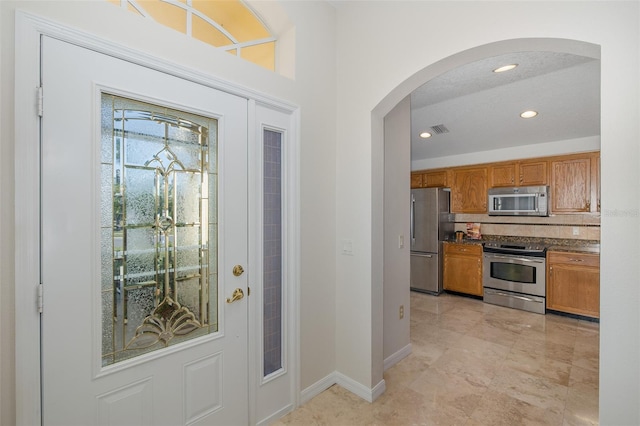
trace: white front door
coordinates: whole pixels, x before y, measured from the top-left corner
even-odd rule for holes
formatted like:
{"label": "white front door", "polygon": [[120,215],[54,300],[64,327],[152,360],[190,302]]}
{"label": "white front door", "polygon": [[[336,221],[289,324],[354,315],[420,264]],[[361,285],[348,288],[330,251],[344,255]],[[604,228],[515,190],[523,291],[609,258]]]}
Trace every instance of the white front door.
{"label": "white front door", "polygon": [[42,318],[42,388],[43,424],[48,425],[171,425],[194,424],[241,425],[248,424],[247,359],[247,297],[247,274],[234,266],[247,267],[247,100],[45,36],[42,51],[43,116],[42,121],[42,276],[44,304]]}

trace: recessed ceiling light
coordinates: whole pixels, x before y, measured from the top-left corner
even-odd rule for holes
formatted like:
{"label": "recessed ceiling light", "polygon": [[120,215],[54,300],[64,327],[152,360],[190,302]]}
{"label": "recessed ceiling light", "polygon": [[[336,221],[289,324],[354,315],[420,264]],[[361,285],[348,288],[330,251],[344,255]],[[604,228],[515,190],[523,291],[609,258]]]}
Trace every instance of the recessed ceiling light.
{"label": "recessed ceiling light", "polygon": [[526,118],[524,119],[531,118],[532,118],[538,115],[538,112],[531,110],[527,110],[529,111],[525,111],[520,114],[521,118]]}
{"label": "recessed ceiling light", "polygon": [[420,132],[420,137],[426,139],[426,138],[430,138],[432,135],[431,133],[427,132],[422,132],[421,134]]}
{"label": "recessed ceiling light", "polygon": [[508,64],[510,65],[506,65],[493,70],[494,73],[499,73],[512,70],[518,66],[518,64]]}

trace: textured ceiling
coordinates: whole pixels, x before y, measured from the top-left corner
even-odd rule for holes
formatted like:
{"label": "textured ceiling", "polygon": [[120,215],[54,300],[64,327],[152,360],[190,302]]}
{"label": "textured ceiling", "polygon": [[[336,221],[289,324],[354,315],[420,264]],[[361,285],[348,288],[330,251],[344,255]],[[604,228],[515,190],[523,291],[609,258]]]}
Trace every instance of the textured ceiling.
{"label": "textured ceiling", "polygon": [[[591,136],[600,134],[600,61],[581,56],[554,52],[519,52],[488,58],[459,67],[433,79],[414,91],[411,96],[412,146],[412,161],[416,160],[463,154]],[[437,125],[444,125],[450,132],[435,135],[428,139],[419,138],[419,133]],[[514,70],[502,73],[492,73],[493,68],[512,63],[520,65]],[[519,117],[520,112],[530,109],[536,110],[540,114],[533,119],[525,120]]]}

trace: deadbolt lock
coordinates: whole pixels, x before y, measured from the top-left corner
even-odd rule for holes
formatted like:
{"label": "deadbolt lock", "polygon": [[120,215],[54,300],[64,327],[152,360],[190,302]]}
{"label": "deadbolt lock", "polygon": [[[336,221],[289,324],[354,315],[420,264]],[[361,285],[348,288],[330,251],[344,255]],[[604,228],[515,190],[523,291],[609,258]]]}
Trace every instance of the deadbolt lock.
{"label": "deadbolt lock", "polygon": [[242,275],[244,272],[244,270],[242,266],[240,265],[235,265],[233,268],[233,273],[235,277]]}

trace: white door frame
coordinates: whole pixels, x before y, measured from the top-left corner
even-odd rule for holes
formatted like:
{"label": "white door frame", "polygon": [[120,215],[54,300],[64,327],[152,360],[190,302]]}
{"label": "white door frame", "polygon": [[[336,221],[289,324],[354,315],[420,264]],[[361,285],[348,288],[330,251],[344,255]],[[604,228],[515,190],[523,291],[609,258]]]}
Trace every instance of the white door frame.
{"label": "white door frame", "polygon": [[[299,382],[300,351],[299,346],[299,267],[300,263],[299,198],[299,107],[246,88],[231,84],[204,73],[195,71],[112,42],[100,39],[93,35],[23,11],[16,11],[15,43],[16,47],[15,90],[15,324],[16,424],[21,425],[41,424],[40,329],[39,299],[40,279],[40,142],[38,90],[40,83],[40,39],[43,34],[206,86],[249,99],[249,125],[251,130],[257,102],[290,115],[291,121],[289,152],[283,167],[289,175],[285,189],[291,196],[291,202],[284,206],[290,219],[286,226],[286,255],[290,256],[284,282],[290,285],[286,303],[290,312],[282,319],[287,322],[288,334],[285,344],[291,364],[292,383],[295,390],[293,394],[293,408],[299,404],[300,387]],[[249,372],[260,361],[254,351],[249,352]],[[249,328],[257,331],[261,319],[249,317]],[[261,421],[252,414],[256,401],[249,400],[251,423]],[[249,147],[256,144],[257,134],[249,131]],[[249,389],[250,395],[254,395],[252,388],[258,380],[250,376]],[[249,167],[259,160],[250,154]],[[250,189],[249,200],[258,195]],[[250,339],[256,339],[255,333],[249,332]]]}

